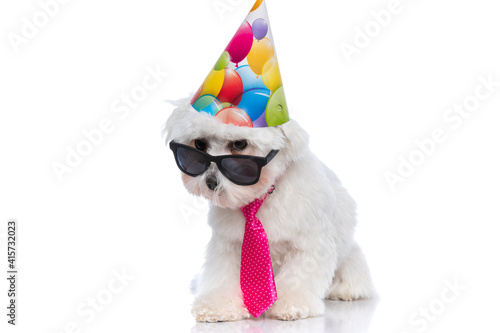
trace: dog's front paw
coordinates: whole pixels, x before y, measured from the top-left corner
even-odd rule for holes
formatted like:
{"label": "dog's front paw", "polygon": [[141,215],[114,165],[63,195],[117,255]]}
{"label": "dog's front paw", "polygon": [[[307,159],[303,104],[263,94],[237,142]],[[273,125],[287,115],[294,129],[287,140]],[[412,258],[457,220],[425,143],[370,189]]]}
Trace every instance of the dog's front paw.
{"label": "dog's front paw", "polygon": [[320,315],[324,313],[325,307],[324,302],[321,298],[298,296],[298,295],[279,297],[269,310],[269,315],[276,319],[289,321],[294,320],[303,319]]}
{"label": "dog's front paw", "polygon": [[203,322],[212,322],[235,321],[249,318],[250,316],[241,299],[229,298],[217,295],[212,297],[198,297],[194,303],[191,311],[196,321]]}

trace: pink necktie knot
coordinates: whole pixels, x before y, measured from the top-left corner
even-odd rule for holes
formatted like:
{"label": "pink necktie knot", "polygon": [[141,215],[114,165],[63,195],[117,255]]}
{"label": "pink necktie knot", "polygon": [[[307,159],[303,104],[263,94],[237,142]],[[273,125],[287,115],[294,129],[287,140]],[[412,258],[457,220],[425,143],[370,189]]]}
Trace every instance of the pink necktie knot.
{"label": "pink necktie knot", "polygon": [[251,226],[254,227],[256,226],[256,220],[258,220],[256,216],[257,213],[263,202],[265,198],[264,196],[264,199],[257,199],[252,202],[246,206],[242,207],[241,209],[246,221],[246,226],[247,228],[250,221]]}

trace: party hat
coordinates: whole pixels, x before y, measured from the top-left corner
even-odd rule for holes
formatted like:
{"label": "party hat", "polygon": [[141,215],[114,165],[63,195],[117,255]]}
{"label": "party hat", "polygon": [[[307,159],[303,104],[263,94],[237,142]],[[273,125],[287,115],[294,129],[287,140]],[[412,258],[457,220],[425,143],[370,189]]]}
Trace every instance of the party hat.
{"label": "party hat", "polygon": [[240,126],[257,127],[270,127],[286,123],[289,119],[288,111],[278,62],[266,7],[264,0],[257,0],[247,16],[191,101],[193,108],[200,112],[205,112],[219,119],[224,123]]}

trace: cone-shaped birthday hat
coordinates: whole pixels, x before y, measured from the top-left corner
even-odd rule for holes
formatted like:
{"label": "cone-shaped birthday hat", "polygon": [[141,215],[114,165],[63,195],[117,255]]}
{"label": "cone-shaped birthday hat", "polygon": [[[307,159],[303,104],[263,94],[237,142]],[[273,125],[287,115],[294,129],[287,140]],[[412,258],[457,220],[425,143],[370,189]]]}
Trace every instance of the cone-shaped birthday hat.
{"label": "cone-shaped birthday hat", "polygon": [[286,123],[289,119],[288,111],[279,67],[268,17],[266,5],[264,0],[257,0],[250,12],[211,70],[204,82],[191,101],[193,108],[200,112],[205,112],[220,119],[224,123],[252,127],[270,127]]}

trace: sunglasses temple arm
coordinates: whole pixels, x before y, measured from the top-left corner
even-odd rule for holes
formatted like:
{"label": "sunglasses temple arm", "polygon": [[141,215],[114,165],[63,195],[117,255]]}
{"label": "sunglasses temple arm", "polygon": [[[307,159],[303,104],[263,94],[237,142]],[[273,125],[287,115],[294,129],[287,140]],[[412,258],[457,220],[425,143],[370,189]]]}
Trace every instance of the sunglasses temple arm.
{"label": "sunglasses temple arm", "polygon": [[278,154],[279,150],[272,150],[266,157],[266,164],[270,163],[271,160]]}

